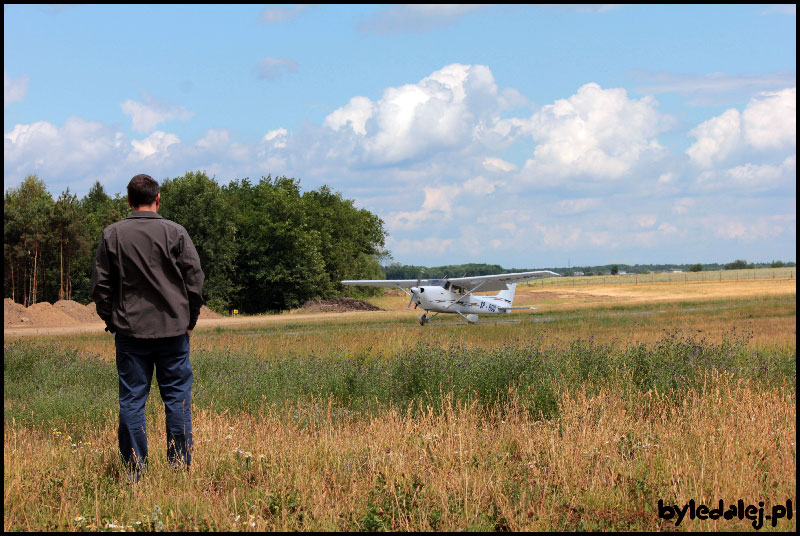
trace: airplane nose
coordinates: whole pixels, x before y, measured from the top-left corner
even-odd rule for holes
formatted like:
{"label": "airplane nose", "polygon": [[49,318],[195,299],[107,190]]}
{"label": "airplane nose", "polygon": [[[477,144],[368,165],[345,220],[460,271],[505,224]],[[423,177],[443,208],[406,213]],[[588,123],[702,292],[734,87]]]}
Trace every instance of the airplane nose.
{"label": "airplane nose", "polygon": [[420,287],[411,287],[410,290],[412,293],[413,294],[418,294],[420,289],[418,288]]}

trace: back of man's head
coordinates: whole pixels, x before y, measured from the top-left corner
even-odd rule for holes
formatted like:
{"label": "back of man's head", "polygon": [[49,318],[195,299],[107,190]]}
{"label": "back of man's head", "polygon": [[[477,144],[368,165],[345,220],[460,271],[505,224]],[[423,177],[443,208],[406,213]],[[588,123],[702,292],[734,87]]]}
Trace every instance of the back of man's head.
{"label": "back of man's head", "polygon": [[133,207],[148,206],[154,203],[159,192],[158,182],[148,175],[144,174],[140,174],[133,177],[129,183],[127,188],[129,204]]}

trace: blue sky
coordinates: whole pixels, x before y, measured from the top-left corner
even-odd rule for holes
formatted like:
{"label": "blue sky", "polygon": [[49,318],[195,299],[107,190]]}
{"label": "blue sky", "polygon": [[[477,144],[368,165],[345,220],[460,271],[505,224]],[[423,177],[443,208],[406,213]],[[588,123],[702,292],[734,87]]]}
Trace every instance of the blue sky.
{"label": "blue sky", "polygon": [[68,187],[82,197],[97,179],[111,192],[122,192],[131,176],[144,172],[160,179],[202,169],[223,185],[234,178],[288,175],[299,179],[304,190],[326,184],[383,218],[389,233],[388,248],[398,263],[434,265],[480,262],[522,267],[631,263],[796,260],[796,11],[794,6],[445,5],[421,6],[31,6],[5,5],[4,10],[4,189],[13,188],[29,173],[36,173],[56,196]]}

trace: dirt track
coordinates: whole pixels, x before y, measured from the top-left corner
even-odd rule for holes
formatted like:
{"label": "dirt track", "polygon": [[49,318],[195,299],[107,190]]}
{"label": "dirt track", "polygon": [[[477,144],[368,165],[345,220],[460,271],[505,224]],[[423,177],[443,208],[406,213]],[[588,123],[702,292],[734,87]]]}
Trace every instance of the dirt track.
{"label": "dirt track", "polygon": [[[293,313],[289,315],[274,315],[227,317],[199,319],[195,329],[201,329],[219,326],[230,326],[259,325],[284,322],[288,319],[301,319],[330,318],[330,313]],[[4,329],[4,337],[14,338],[32,336],[42,336],[87,333],[102,333],[106,327],[103,321],[83,324],[66,326],[30,327],[13,327]],[[381,313],[365,311],[353,311],[349,312],[335,313],[339,316],[343,315],[348,316],[377,314]]]}
{"label": "dirt track", "polygon": [[[39,336],[86,333],[102,333],[105,329],[105,325],[95,312],[94,303],[85,306],[73,301],[59,301],[54,304],[38,303],[27,308],[7,298],[4,301],[4,337],[16,337]],[[330,313],[341,315],[350,315],[367,314],[381,310],[369,304],[350,298],[343,298],[338,300],[316,301],[288,314],[227,317],[215,313],[204,306],[201,310],[196,329],[200,329],[224,325],[228,326],[255,325],[283,322],[288,318],[297,319],[330,318]]]}
{"label": "dirt track", "polygon": [[[515,305],[539,305],[541,309],[559,310],[600,306],[615,304],[624,305],[679,301],[700,301],[782,294],[796,294],[796,279],[780,279],[730,282],[649,283],[645,284],[568,286],[552,287],[546,290],[539,290],[534,287],[521,287],[517,290]],[[17,337],[85,333],[102,333],[105,327],[94,312],[92,304],[83,307],[91,309],[91,321],[86,321],[85,312],[81,320],[69,319],[67,313],[76,314],[74,305],[58,302],[54,304],[38,304],[27,310],[46,320],[38,322],[22,322],[19,315],[26,309],[6,298],[4,337]],[[202,312],[196,329],[222,326],[260,325],[285,322],[293,320],[332,318],[332,312],[305,312],[301,309],[288,313],[273,315],[222,317],[208,310]],[[384,311],[336,311],[334,316],[382,315],[406,313],[407,296],[388,294],[375,300]],[[407,314],[419,314],[412,311]]]}

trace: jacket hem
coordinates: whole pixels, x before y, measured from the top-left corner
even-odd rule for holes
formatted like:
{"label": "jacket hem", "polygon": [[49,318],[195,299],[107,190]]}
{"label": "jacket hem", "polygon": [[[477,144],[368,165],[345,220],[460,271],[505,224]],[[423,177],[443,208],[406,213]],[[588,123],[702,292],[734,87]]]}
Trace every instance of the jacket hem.
{"label": "jacket hem", "polygon": [[184,330],[177,332],[161,334],[139,334],[131,332],[124,330],[117,330],[114,334],[120,334],[130,338],[139,339],[155,339],[168,338],[175,337],[187,334],[187,330]]}

